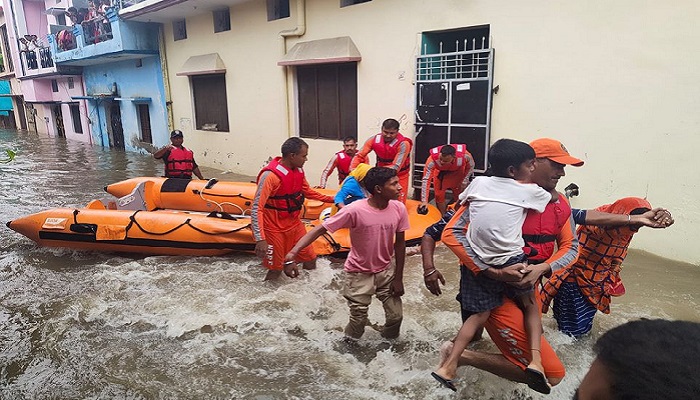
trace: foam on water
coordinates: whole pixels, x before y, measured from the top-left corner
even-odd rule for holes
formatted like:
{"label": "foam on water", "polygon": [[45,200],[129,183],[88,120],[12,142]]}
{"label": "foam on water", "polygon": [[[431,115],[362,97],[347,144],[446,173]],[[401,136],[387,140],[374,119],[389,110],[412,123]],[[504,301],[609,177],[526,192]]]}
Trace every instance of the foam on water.
{"label": "foam on water", "polygon": [[[6,228],[0,234],[0,399],[42,399],[65,398],[98,399],[329,399],[443,399],[464,398],[487,399],[569,399],[592,361],[591,346],[604,331],[632,319],[651,316],[700,320],[698,272],[673,265],[662,271],[656,267],[669,263],[655,259],[651,266],[623,270],[628,294],[613,301],[612,315],[596,315],[592,334],[578,341],[561,334],[550,316],[544,316],[545,335],[567,367],[567,376],[548,397],[474,368],[459,369],[458,395],[440,387],[430,375],[438,361],[438,345],[454,336],[461,323],[458,304],[453,300],[458,288],[458,271],[453,254],[439,246],[435,262],[448,280],[441,297],[434,297],[424,288],[419,256],[408,257],[405,276],[404,319],[400,338],[389,342],[369,327],[360,342],[345,342],[342,331],[348,319],[348,308],[339,290],[341,286],[341,265],[322,258],[316,271],[303,271],[299,279],[262,282],[265,272],[252,254],[227,257],[131,257],[39,247]],[[2,166],[0,207],[3,221],[57,206],[77,207],[104,195],[100,190],[105,184],[130,177],[160,173],[152,157],[121,153],[42,137],[0,131],[0,146],[18,148],[16,161]],[[370,320],[382,324],[384,311],[376,299],[370,308]],[[477,350],[496,352],[495,345],[487,338],[475,344]],[[94,165],[95,170],[85,175],[83,165]]]}

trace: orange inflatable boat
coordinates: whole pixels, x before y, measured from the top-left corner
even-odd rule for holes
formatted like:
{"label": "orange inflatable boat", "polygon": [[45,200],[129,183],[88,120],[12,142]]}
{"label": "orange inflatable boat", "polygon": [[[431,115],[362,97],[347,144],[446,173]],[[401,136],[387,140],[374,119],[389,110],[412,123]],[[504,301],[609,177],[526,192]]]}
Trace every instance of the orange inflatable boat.
{"label": "orange inflatable boat", "polygon": [[[110,209],[101,201],[95,200],[83,209],[58,208],[44,211],[8,222],[9,228],[24,235],[42,246],[67,248],[103,252],[119,252],[158,255],[218,256],[234,252],[253,252],[255,247],[249,216],[234,216],[222,212],[203,213],[172,210]],[[317,254],[342,256],[349,251],[351,245],[348,230],[344,229],[331,234],[327,234],[317,239],[313,244]],[[411,229],[405,233],[408,245],[419,244],[425,228],[439,219],[439,213],[435,207],[431,207],[427,216],[415,213],[418,202],[410,201],[416,204],[409,204]],[[307,222],[307,229],[311,229],[321,222],[317,220]],[[125,202],[123,197],[118,202]]]}
{"label": "orange inflatable boat", "polygon": [[[209,212],[215,211],[243,215],[249,214],[257,187],[256,183],[242,182],[218,181],[214,178],[208,181],[200,180],[189,180],[174,178],[144,177],[138,177],[107,185],[104,190],[115,197],[122,198],[133,192],[138,187],[144,187],[144,200],[150,209],[167,209]],[[301,218],[310,219],[315,219],[319,217],[322,210],[332,205],[316,200],[306,199]],[[331,196],[335,196],[335,191],[324,189],[315,189],[322,193]]]}

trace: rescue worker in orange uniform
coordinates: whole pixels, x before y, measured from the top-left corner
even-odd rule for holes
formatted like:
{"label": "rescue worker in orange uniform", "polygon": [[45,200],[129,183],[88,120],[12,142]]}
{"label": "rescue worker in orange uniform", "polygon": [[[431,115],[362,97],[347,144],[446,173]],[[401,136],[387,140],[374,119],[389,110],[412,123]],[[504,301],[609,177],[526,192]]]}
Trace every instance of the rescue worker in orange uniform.
{"label": "rescue worker in orange uniform", "polygon": [[396,170],[399,181],[402,188],[400,195],[399,200],[405,204],[406,200],[409,183],[410,165],[410,155],[413,145],[412,140],[403,136],[399,132],[399,122],[394,119],[387,119],[382,124],[382,132],[371,137],[365,142],[362,148],[355,156],[351,162],[350,169],[351,170],[361,163],[369,164],[368,159],[368,154],[374,150],[377,160],[376,166],[381,167],[387,167]]}
{"label": "rescue worker in orange uniform", "polygon": [[[256,244],[255,251],[257,256],[263,259],[263,264],[268,270],[265,280],[272,280],[278,278],[283,270],[284,257],[306,233],[306,229],[300,218],[300,213],[306,198],[322,201],[333,205],[334,198],[317,192],[310,187],[306,179],[302,168],[307,160],[308,146],[303,140],[297,137],[286,139],[281,148],[282,156],[274,159],[260,171],[257,180],[257,188],[251,211],[251,223]],[[298,252],[296,261],[303,262],[303,269],[314,269],[316,265],[316,255],[311,245]]]}
{"label": "rescue worker in orange uniform", "polygon": [[167,178],[174,178],[191,179],[193,174],[200,179],[204,179],[197,164],[194,159],[193,152],[183,146],[183,133],[179,130],[173,130],[170,135],[171,144],[170,144],[155,152],[153,155],[155,159],[163,159],[165,164],[164,175]]}
{"label": "rescue worker in orange uniform", "polygon": [[350,165],[354,156],[357,152],[357,142],[354,137],[348,136],[343,141],[343,150],[335,153],[322,172],[320,180],[319,188],[326,188],[328,178],[333,171],[333,170],[337,168],[338,174],[338,184],[341,185],[344,180],[349,174],[351,170]]}
{"label": "rescue worker in orange uniform", "polygon": [[[518,264],[500,269],[490,268],[480,262],[475,254],[468,254],[464,246],[466,229],[469,222],[468,207],[461,207],[443,229],[442,240],[460,259],[460,291],[456,298],[461,302],[464,296],[469,296],[469,288],[477,274],[483,274],[492,279],[523,287],[533,287],[540,277],[573,264],[578,257],[578,245],[571,216],[571,210],[565,197],[556,191],[556,186],[560,178],[565,175],[564,170],[565,165],[581,166],[583,161],[571,156],[560,142],[550,139],[539,139],[529,143],[537,153],[531,180],[546,190],[556,194],[543,213],[528,213],[523,228],[524,238],[527,224],[543,232],[553,232],[551,243],[539,247],[537,258],[528,265]],[[485,325],[489,335],[502,354],[487,354],[479,351],[465,350],[460,359],[459,365],[470,365],[490,372],[512,381],[533,384],[525,370],[531,358],[524,322],[523,312],[514,301],[506,296],[503,300],[503,304],[492,311]],[[564,378],[565,368],[552,348],[543,336],[541,350],[541,358],[547,380],[553,387]],[[432,269],[423,272],[427,288],[433,293],[439,293],[439,283],[445,279],[433,264]],[[441,356],[450,350],[451,342],[446,342],[441,349]],[[462,320],[470,316],[469,311],[462,308]]]}
{"label": "rescue worker in orange uniform", "polygon": [[419,212],[427,212],[427,208],[431,182],[433,186],[434,190],[436,205],[442,216],[446,211],[446,192],[449,188],[452,192],[453,200],[456,200],[469,183],[469,177],[473,174],[473,170],[475,165],[472,154],[467,151],[466,145],[462,144],[450,144],[432,148],[425,163],[422,179],[421,202],[419,208]]}

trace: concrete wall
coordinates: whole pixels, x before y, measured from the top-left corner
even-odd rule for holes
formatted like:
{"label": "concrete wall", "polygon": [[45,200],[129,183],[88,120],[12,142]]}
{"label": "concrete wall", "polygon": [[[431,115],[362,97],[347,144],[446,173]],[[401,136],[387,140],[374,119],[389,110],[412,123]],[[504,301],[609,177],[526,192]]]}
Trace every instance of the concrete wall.
{"label": "concrete wall", "polygon": [[[700,35],[694,24],[700,14],[700,3],[690,0],[663,3],[631,0],[550,3],[541,1],[381,0],[340,8],[337,1],[306,0],[306,35],[287,41],[286,49],[301,41],[350,36],[363,56],[358,65],[358,135],[361,141],[376,133],[383,118],[403,119],[402,133],[414,134],[415,64],[422,32],[488,24],[495,53],[495,83],[500,90],[493,100],[491,141],[504,137],[528,141],[545,135],[563,141],[571,152],[587,161],[583,168],[568,168],[561,189],[572,181],[581,186],[581,196],[572,200],[575,207],[592,208],[626,196],[647,197],[652,204],[672,209],[677,223],[667,231],[641,231],[632,245],[674,259],[700,264],[700,253],[693,244],[700,222],[700,205],[695,197],[700,188],[693,164],[694,151],[700,145],[698,116],[700,75],[696,71],[700,55],[696,50]],[[285,87],[285,70],[276,64],[284,53],[278,32],[296,27],[297,17],[293,1],[291,18],[266,22],[265,1],[253,1],[231,7],[231,31],[214,34],[211,13],[186,18],[188,38],[174,43],[171,24],[164,24],[175,124],[186,132],[186,144],[195,149],[200,164],[252,175],[269,156],[278,154],[281,142],[296,131],[293,67],[288,69],[289,84]],[[226,82],[231,133],[194,131],[194,112],[188,78],[175,75],[189,56],[218,52],[227,67]],[[342,146],[339,141],[312,140],[306,170],[313,185],[331,154]]]}

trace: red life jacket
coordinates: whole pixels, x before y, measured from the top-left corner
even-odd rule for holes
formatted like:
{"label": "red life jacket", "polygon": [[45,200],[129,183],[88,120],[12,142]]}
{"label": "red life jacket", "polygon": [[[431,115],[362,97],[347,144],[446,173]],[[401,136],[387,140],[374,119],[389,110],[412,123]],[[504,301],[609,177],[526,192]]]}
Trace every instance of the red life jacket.
{"label": "red life jacket", "polygon": [[304,204],[304,197],[302,190],[305,175],[301,168],[291,170],[279,163],[282,157],[277,157],[261,170],[257,179],[259,182],[260,177],[264,171],[270,171],[279,177],[281,181],[281,186],[274,195],[269,197],[267,202],[264,207],[270,209],[278,210],[280,217],[286,217],[297,218]]}
{"label": "red life jacket", "polygon": [[455,157],[454,161],[449,164],[444,165],[440,165],[438,162],[440,155],[440,151],[445,146],[438,146],[430,149],[430,156],[435,163],[435,168],[440,171],[456,171],[464,167],[467,152],[466,145],[462,144],[452,144],[450,145],[456,149]]}
{"label": "red life jacket", "polygon": [[[412,146],[412,140],[403,136],[399,133],[393,141],[389,143],[384,142],[382,134],[377,134],[371,148],[375,152],[377,159],[377,166],[382,167],[391,165],[399,150],[400,143],[406,141]],[[402,172],[410,168],[410,154],[407,154],[405,160],[397,172]]]}
{"label": "red life jacket", "polygon": [[547,205],[543,213],[539,213],[533,209],[529,210],[523,225],[522,234],[526,247],[532,247],[537,252],[533,256],[528,259],[532,262],[542,262],[554,254],[557,236],[570,217],[571,213],[571,209],[565,197],[559,193],[559,201]]}
{"label": "red life jacket", "polygon": [[350,171],[350,165],[353,157],[346,154],[345,151],[340,151],[335,153],[336,159],[336,166],[338,171],[339,179],[341,182],[349,175]]}
{"label": "red life jacket", "polygon": [[171,149],[165,162],[165,176],[168,178],[191,178],[194,167],[194,161],[193,152],[183,146],[179,148],[175,147]]}

